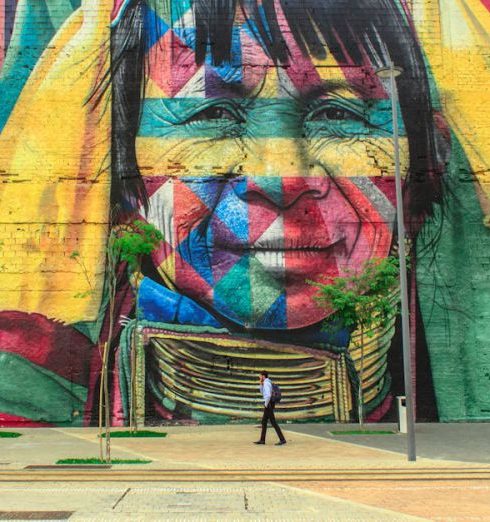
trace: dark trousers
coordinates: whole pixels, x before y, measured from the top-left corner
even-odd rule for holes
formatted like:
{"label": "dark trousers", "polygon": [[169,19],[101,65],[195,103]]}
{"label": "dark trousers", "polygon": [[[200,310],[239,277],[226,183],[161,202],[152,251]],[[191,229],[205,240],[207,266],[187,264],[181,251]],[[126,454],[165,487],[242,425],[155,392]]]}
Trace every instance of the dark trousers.
{"label": "dark trousers", "polygon": [[267,407],[264,407],[262,422],[262,428],[260,440],[265,442],[268,421],[270,420],[271,424],[274,428],[278,436],[280,441],[284,441],[285,439],[282,432],[275,419],[274,410],[274,405],[271,401]]}

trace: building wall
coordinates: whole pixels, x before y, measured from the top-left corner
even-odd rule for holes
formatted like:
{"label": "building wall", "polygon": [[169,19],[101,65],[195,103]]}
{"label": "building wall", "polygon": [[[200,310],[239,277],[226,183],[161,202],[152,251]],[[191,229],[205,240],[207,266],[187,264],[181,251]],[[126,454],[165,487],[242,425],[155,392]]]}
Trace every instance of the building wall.
{"label": "building wall", "polygon": [[396,255],[393,123],[389,83],[373,73],[391,60],[405,70],[398,79],[400,148],[410,267],[410,312],[412,367],[418,420],[444,421],[489,419],[490,331],[488,138],[490,133],[488,100],[490,9],[486,0],[415,0],[408,2],[280,1],[234,10],[232,1],[213,13],[212,1],[0,0],[0,289],[0,421],[2,425],[89,425],[97,422],[101,353],[110,331],[106,255],[109,232],[137,219],[152,223],[165,237],[136,273],[123,264],[119,268],[109,360],[112,422],[126,424],[131,410],[147,422],[195,421],[206,423],[248,422],[261,414],[256,374],[265,368],[284,391],[277,415],[284,420],[341,422],[356,419],[357,383],[362,370],[364,414],[370,422],[396,419],[395,396],[404,394],[399,316],[363,336],[359,328],[341,327],[315,299],[317,289],[310,283],[360,271],[368,260]]}

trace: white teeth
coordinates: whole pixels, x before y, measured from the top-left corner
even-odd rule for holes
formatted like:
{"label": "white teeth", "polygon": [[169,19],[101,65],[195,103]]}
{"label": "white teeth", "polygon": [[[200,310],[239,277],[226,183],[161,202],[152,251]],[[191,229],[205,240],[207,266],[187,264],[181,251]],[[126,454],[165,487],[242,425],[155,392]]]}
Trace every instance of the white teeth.
{"label": "white teeth", "polygon": [[254,245],[257,248],[275,249],[280,249],[284,247],[284,229],[283,216],[279,215],[269,227],[262,235],[261,237],[257,239]]}
{"label": "white teeth", "polygon": [[278,271],[283,272],[285,268],[285,257],[283,251],[268,251],[264,250],[262,251],[258,250],[253,252],[255,257],[266,269],[273,271]]}

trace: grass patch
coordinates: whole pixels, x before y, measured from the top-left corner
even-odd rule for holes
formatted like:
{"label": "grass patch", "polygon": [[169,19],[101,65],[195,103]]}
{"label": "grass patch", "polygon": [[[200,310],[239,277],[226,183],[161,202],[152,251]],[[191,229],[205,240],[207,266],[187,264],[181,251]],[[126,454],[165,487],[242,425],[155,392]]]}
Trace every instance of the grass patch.
{"label": "grass patch", "polygon": [[[105,460],[101,460],[98,458],[68,458],[64,459],[59,459],[56,463],[57,465],[70,464],[81,464],[79,465],[88,464],[101,464],[103,465],[108,464]],[[118,459],[116,458],[111,460],[110,464],[144,464],[151,463],[151,460],[137,459]]]}
{"label": "grass patch", "polygon": [[0,438],[17,438],[21,436],[23,434],[16,432],[14,432],[0,431]]}
{"label": "grass patch", "polygon": [[338,430],[329,432],[333,435],[392,435],[397,433],[395,431],[381,430],[348,430],[344,431]]}
{"label": "grass patch", "polygon": [[[163,432],[159,432],[147,430],[142,430],[134,432],[128,431],[115,431],[110,433],[110,438],[163,438],[167,436],[167,433]],[[101,437],[105,437],[105,433],[103,433]]]}

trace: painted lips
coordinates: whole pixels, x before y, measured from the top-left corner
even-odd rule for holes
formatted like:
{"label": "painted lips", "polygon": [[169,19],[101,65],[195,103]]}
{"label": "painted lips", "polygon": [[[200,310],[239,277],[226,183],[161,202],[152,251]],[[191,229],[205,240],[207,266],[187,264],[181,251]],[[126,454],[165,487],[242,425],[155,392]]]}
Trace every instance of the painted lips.
{"label": "painted lips", "polygon": [[335,254],[343,256],[346,252],[346,245],[345,238],[341,238],[334,242],[327,245],[323,245],[316,241],[298,243],[289,241],[283,238],[279,238],[275,241],[268,241],[253,245],[246,245],[246,244],[230,246],[231,245],[215,245],[216,248],[230,251],[237,255],[243,255],[248,254],[256,259],[268,272],[277,272],[280,276],[288,265],[288,273],[292,274],[292,268],[296,272],[304,274],[308,267],[313,261],[315,266],[323,259],[326,261],[329,257]]}

